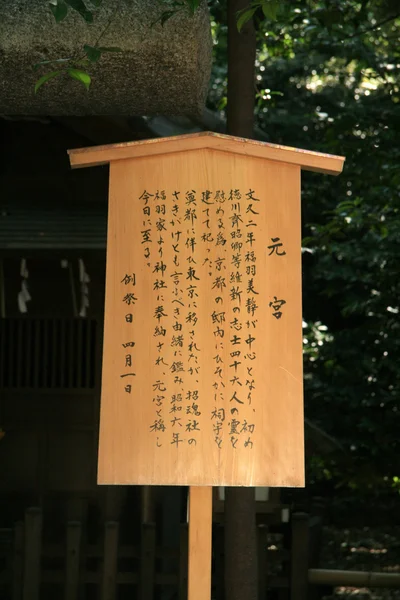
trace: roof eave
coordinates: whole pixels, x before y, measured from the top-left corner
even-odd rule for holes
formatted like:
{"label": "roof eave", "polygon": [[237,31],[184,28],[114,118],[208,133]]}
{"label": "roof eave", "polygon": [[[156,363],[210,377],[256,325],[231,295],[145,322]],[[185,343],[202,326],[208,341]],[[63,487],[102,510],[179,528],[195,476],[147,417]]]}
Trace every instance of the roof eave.
{"label": "roof eave", "polygon": [[201,132],[199,133],[162,138],[70,150],[68,150],[71,166],[75,168],[104,165],[116,160],[122,160],[204,149],[209,149],[290,164],[296,165],[305,170],[318,172],[326,174],[337,175],[342,172],[345,157],[320,153],[307,150],[294,148],[210,132]]}

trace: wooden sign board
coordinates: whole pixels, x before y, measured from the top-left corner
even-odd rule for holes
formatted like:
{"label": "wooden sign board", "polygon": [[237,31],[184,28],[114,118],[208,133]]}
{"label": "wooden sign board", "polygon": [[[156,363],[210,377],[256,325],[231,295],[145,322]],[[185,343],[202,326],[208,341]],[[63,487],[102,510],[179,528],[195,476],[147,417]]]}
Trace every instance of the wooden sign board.
{"label": "wooden sign board", "polygon": [[303,428],[300,183],[301,168],[333,174],[341,172],[343,158],[208,133],[104,147],[70,151],[71,164],[75,167],[110,163],[110,178],[105,317],[98,478],[100,484],[235,486],[304,486]]}

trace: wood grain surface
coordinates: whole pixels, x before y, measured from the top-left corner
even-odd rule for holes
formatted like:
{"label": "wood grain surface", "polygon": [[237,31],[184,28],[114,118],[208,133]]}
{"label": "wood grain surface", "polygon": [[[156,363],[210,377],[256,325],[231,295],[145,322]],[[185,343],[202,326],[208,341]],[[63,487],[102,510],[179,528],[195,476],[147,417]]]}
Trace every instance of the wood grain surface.
{"label": "wood grain surface", "polygon": [[304,486],[300,205],[300,166],[207,148],[111,162],[107,254],[106,296],[98,480],[102,484],[230,486]]}

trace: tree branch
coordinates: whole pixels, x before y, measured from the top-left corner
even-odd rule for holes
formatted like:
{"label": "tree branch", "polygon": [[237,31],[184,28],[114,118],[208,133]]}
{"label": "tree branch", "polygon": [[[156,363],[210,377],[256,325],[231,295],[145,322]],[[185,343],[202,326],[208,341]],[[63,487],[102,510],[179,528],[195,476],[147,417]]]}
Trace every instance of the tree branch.
{"label": "tree branch", "polygon": [[380,28],[381,26],[386,24],[400,17],[400,13],[397,13],[396,15],[388,17],[381,21],[377,23],[373,26],[345,37],[338,41],[340,41],[341,42],[361,36],[372,31],[374,31]]}

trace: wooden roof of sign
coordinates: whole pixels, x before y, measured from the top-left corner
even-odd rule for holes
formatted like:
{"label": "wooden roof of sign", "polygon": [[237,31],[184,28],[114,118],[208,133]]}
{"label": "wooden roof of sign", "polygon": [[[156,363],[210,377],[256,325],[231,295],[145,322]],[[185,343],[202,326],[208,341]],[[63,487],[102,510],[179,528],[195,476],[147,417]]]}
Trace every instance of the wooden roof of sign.
{"label": "wooden roof of sign", "polygon": [[194,150],[209,149],[214,150],[297,165],[305,170],[319,172],[324,174],[337,175],[343,171],[344,157],[262,142],[210,132],[202,132],[193,134],[124,143],[70,150],[69,153],[71,165],[74,168],[103,165],[112,161],[154,156]]}

